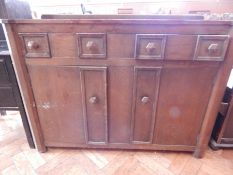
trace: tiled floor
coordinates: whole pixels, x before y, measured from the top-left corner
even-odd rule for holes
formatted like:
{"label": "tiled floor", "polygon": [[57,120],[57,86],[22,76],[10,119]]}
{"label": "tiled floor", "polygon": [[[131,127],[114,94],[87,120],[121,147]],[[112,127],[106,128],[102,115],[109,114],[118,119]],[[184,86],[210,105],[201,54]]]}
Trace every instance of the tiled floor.
{"label": "tiled floor", "polygon": [[202,159],[194,159],[191,154],[187,153],[161,152],[131,151],[92,150],[78,149],[49,149],[47,153],[40,154],[35,150],[29,149],[26,140],[19,114],[16,112],[8,112],[8,116],[0,116],[0,172],[5,175],[18,174],[26,175],[41,174],[50,174],[55,175],[64,174],[87,175],[110,175],[108,174],[117,175],[179,175],[177,174],[186,175],[233,175],[233,150],[215,151],[208,150],[204,158]]}

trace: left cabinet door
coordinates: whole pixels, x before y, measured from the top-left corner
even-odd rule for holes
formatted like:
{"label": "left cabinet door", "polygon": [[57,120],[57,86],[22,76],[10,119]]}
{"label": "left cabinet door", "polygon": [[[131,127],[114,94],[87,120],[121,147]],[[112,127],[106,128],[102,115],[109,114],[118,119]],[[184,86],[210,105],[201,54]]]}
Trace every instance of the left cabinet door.
{"label": "left cabinet door", "polygon": [[30,75],[33,92],[41,126],[46,146],[65,146],[69,147],[76,146],[80,144],[85,144],[84,121],[83,113],[82,108],[82,103],[80,69],[74,66],[44,66],[32,65],[27,67]]}

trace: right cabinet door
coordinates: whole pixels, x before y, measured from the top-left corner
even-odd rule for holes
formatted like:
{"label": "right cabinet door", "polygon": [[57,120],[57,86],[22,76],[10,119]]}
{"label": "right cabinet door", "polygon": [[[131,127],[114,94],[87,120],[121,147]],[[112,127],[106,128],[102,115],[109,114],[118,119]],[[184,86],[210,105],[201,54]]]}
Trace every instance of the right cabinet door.
{"label": "right cabinet door", "polygon": [[208,102],[214,81],[214,78],[216,74],[217,67],[213,66],[207,66],[195,65],[197,66],[181,67],[164,67],[161,72],[160,87],[157,107],[155,127],[153,139],[153,143],[157,144],[166,145],[188,145],[192,146],[196,144],[197,139],[206,110]]}

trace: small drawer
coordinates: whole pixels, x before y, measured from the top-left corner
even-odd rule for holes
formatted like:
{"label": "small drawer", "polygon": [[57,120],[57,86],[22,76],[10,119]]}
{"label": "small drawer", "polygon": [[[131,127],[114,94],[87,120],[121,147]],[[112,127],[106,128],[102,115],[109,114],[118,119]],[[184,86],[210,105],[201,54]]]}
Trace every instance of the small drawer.
{"label": "small drawer", "polygon": [[199,35],[198,38],[195,52],[194,56],[194,60],[219,61],[223,61],[225,56],[226,51],[228,46],[229,40],[229,36],[227,35]]}
{"label": "small drawer", "polygon": [[0,59],[0,84],[9,84],[10,82],[9,73],[7,68],[6,59]]}
{"label": "small drawer", "polygon": [[13,90],[11,87],[0,87],[0,107],[17,107],[16,101],[14,97]]}
{"label": "small drawer", "polygon": [[20,33],[20,35],[22,39],[24,47],[24,51],[25,57],[30,58],[39,57],[43,57],[47,58],[51,57],[50,49],[49,45],[48,36],[46,33],[40,33],[36,34],[28,33]]}
{"label": "small drawer", "polygon": [[164,57],[165,48],[166,40],[166,35],[156,34],[138,34],[136,35],[135,58],[140,59],[163,59]]}
{"label": "small drawer", "polygon": [[102,33],[78,33],[77,35],[78,45],[78,49],[79,57],[82,58],[98,58],[106,58],[106,34]]}

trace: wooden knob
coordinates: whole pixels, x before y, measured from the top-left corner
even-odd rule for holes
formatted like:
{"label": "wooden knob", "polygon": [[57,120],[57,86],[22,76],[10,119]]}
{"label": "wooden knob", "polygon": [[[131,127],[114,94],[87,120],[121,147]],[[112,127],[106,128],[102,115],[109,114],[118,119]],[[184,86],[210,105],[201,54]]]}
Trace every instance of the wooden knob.
{"label": "wooden knob", "polygon": [[97,103],[97,97],[94,96],[89,98],[89,103],[93,104]]}
{"label": "wooden knob", "polygon": [[149,97],[145,96],[143,98],[142,96],[141,102],[144,103],[144,104],[149,102]]}
{"label": "wooden knob", "polygon": [[156,48],[156,46],[154,42],[149,42],[146,46],[146,51],[149,53],[153,52]]}
{"label": "wooden knob", "polygon": [[210,44],[208,48],[208,50],[209,54],[213,54],[218,51],[219,47],[220,46],[216,43],[212,44]]}
{"label": "wooden knob", "polygon": [[34,41],[30,41],[27,43],[27,47],[30,49],[38,49],[39,48],[39,44]]}
{"label": "wooden knob", "polygon": [[97,46],[95,42],[93,41],[88,41],[86,45],[86,48],[91,51],[92,51],[96,50]]}

